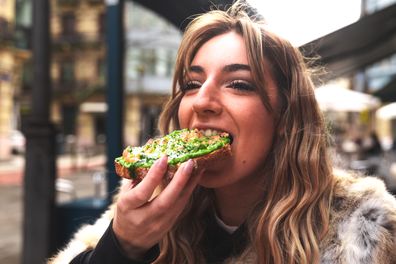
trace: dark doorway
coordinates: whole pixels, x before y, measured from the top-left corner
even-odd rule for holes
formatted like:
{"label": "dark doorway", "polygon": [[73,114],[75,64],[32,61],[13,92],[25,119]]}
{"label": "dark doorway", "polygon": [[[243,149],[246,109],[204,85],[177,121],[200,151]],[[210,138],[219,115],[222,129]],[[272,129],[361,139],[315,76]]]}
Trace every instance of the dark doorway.
{"label": "dark doorway", "polygon": [[144,105],[141,110],[141,126],[140,141],[140,145],[141,145],[147,142],[147,140],[156,136],[159,134],[157,127],[158,127],[158,120],[161,110],[162,112],[162,107],[159,105]]}

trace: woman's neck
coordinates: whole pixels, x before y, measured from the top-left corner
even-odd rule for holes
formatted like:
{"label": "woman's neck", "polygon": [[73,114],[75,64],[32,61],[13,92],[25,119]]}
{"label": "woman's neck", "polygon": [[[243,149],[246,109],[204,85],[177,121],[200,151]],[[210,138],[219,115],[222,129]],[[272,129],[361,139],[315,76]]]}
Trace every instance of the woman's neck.
{"label": "woman's neck", "polygon": [[216,189],[214,190],[216,210],[219,218],[226,224],[232,226],[238,226],[242,224],[246,219],[253,209],[262,198],[264,191],[262,185],[256,183],[248,188],[239,184],[234,184],[234,185]]}

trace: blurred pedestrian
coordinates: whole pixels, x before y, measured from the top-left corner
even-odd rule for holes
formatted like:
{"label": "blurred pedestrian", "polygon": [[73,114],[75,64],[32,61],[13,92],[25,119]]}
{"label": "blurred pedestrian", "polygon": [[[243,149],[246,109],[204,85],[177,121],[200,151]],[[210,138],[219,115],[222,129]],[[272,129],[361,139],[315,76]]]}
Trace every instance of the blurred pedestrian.
{"label": "blurred pedestrian", "polygon": [[161,127],[164,134],[178,128],[198,128],[229,132],[233,136],[232,155],[226,162],[194,173],[193,162],[188,161],[180,167],[167,187],[153,201],[148,199],[166,172],[167,158],[162,158],[155,163],[145,178],[135,188],[125,179],[112,207],[95,224],[82,227],[66,247],[52,259],[52,263],[113,263],[273,263],[277,264],[326,263],[396,263],[396,200],[388,193],[380,180],[368,177],[364,178],[333,170],[327,150],[328,144],[323,118],[314,95],[314,88],[303,58],[298,49],[269,30],[260,18],[239,2],[226,11],[214,10],[195,18],[185,31],[177,57],[172,96],[161,117]]}
{"label": "blurred pedestrian", "polygon": [[371,156],[381,156],[379,155],[383,154],[383,150],[377,134],[374,131],[370,133],[370,134],[364,141],[362,144],[365,151],[365,154],[370,157]]}

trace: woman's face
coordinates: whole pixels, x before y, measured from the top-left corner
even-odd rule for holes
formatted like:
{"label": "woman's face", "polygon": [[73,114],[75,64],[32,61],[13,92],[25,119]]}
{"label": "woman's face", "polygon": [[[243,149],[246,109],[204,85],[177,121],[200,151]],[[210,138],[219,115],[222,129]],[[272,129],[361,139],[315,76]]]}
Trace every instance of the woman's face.
{"label": "woman's face", "polygon": [[[263,87],[254,87],[252,75],[248,61],[245,44],[241,36],[234,32],[230,32],[215,37],[206,42],[198,51],[190,66],[188,79],[185,86],[181,88],[185,93],[181,101],[178,113],[181,128],[196,128],[204,130],[209,129],[219,131],[225,131],[231,134],[233,139],[232,146],[232,157],[207,169],[201,180],[200,185],[210,188],[220,188],[235,184],[240,185],[244,182],[256,182],[262,175],[263,164],[272,143],[274,132],[274,116],[264,106],[257,90]],[[267,90],[272,106],[276,107],[276,88],[268,75],[267,82]]]}

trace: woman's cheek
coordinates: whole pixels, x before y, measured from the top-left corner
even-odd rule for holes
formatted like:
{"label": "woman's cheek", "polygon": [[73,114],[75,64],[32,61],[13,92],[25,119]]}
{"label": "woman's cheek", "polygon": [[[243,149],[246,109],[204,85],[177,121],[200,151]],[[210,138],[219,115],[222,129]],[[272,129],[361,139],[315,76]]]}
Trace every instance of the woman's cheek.
{"label": "woman's cheek", "polygon": [[[187,100],[184,98],[182,98],[182,99],[179,106],[178,113],[179,124],[181,128],[185,128],[189,126],[186,123],[188,113],[187,112],[186,105],[188,105],[188,100]],[[191,110],[191,107],[190,108]]]}

